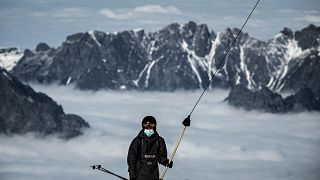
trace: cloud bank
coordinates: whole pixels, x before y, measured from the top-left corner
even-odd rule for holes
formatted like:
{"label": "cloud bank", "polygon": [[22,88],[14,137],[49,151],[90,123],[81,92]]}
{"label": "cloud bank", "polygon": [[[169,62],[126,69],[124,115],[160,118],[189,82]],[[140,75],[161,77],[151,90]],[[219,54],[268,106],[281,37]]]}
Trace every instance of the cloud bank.
{"label": "cloud bank", "polygon": [[[145,115],[154,115],[158,121],[158,131],[166,142],[170,154],[181,129],[181,122],[190,111],[201,92],[200,91],[171,93],[122,91],[118,92],[109,91],[85,92],[75,90],[71,87],[32,85],[36,90],[45,92],[62,105],[66,113],[75,113],[80,115],[90,123],[91,128],[86,131],[84,135],[68,141],[64,141],[53,136],[42,139],[35,138],[32,134],[10,137],[0,136],[0,180],[16,180],[21,179],[28,180],[75,179],[79,180],[92,179],[117,179],[98,171],[93,171],[89,166],[93,164],[101,164],[106,168],[127,177],[126,157],[129,144],[141,128],[141,120]],[[197,180],[195,179],[210,180],[214,178],[228,180],[267,180],[271,179],[294,180],[302,179],[307,180],[317,179],[320,175],[320,128],[319,113],[275,114],[263,113],[255,111],[246,111],[228,106],[223,100],[229,92],[222,90],[213,90],[206,93],[192,115],[191,127],[187,129],[185,136],[174,160],[174,167],[168,173],[165,178],[175,180],[182,179]]]}
{"label": "cloud bank", "polygon": [[151,5],[148,5],[138,6],[132,9],[126,8],[128,9],[115,9],[105,8],[100,10],[99,13],[109,18],[119,20],[127,20],[141,18],[147,18],[144,16],[148,15],[148,16],[156,14],[171,15],[178,15],[182,14],[180,10],[174,6],[163,6],[155,4]]}
{"label": "cloud bank", "polygon": [[320,16],[311,15],[307,15],[302,18],[298,18],[301,20],[307,21],[307,22],[316,24],[320,24]]}
{"label": "cloud bank", "polygon": [[174,6],[169,6],[153,5],[146,5],[142,6],[139,6],[134,9],[134,12],[150,13],[154,13],[171,14],[181,14],[181,11]]}

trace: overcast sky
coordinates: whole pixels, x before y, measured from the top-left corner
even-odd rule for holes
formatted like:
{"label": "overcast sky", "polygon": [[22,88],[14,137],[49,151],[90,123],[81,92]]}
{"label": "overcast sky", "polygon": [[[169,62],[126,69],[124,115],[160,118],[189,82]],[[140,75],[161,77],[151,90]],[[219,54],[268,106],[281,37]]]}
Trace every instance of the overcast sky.
{"label": "overcast sky", "polygon": [[[228,27],[240,27],[256,1],[257,0],[175,0],[175,1],[163,0],[81,0],[0,0],[0,47],[17,46],[34,49],[39,42],[46,42],[51,46],[57,47],[65,40],[66,36],[78,32],[83,32],[94,29],[98,29],[107,32],[123,31],[131,29],[142,28],[149,32],[157,31],[169,24],[174,22],[185,23],[191,20],[199,24],[204,23],[208,25],[211,30],[218,32],[223,30]],[[319,26],[320,24],[320,0],[262,0],[248,25],[244,30],[250,35],[259,39],[266,40],[274,36],[284,27],[288,27],[294,30],[298,30],[312,23]]]}

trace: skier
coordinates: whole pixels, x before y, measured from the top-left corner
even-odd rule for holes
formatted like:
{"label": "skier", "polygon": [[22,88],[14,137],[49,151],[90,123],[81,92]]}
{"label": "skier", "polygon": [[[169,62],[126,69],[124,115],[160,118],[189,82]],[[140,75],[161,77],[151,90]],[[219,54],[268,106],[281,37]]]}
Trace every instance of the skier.
{"label": "skier", "polygon": [[[158,163],[159,163],[170,168],[173,166],[173,161],[169,162],[169,160],[167,157],[167,151],[165,142],[163,138],[157,133],[156,128],[157,123],[155,118],[152,116],[146,116],[142,122],[142,129],[136,137],[132,141],[129,148],[127,159],[129,176],[131,180],[155,180],[155,179],[159,180],[159,174]],[[190,116],[183,121],[183,125],[190,126]]]}

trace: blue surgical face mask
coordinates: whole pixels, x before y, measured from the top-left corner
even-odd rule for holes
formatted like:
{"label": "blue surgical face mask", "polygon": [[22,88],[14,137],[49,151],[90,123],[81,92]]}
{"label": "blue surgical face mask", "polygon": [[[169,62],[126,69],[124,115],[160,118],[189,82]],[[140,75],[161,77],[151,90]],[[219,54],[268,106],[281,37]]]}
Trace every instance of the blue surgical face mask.
{"label": "blue surgical face mask", "polygon": [[154,134],[154,130],[152,129],[144,129],[144,134],[145,132],[146,136],[150,137]]}

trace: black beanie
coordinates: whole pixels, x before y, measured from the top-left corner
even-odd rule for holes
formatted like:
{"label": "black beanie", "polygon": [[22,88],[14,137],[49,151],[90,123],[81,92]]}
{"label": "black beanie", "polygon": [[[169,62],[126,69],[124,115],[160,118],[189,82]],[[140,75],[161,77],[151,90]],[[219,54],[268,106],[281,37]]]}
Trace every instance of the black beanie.
{"label": "black beanie", "polygon": [[152,116],[147,116],[143,118],[142,123],[142,127],[143,129],[143,124],[147,123],[148,122],[151,124],[155,124],[155,127],[152,129],[156,130],[156,126],[157,122],[155,118]]}

